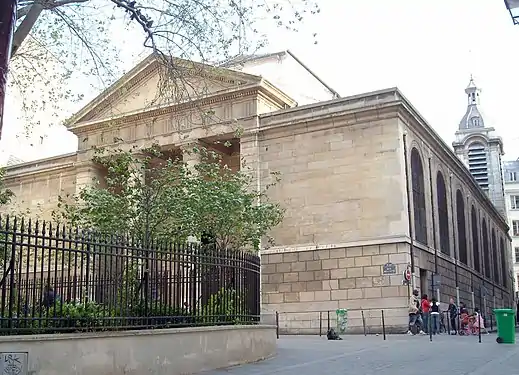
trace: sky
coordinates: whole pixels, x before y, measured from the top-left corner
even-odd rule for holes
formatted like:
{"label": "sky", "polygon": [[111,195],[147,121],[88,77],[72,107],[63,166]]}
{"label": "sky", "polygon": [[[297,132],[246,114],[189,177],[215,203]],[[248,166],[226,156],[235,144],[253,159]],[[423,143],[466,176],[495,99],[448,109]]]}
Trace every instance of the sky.
{"label": "sky", "polygon": [[[438,0],[434,1],[410,0],[319,0],[320,13],[305,20],[298,33],[282,31],[276,28],[265,30],[270,42],[263,52],[272,52],[289,49],[343,97],[391,87],[398,87],[443,139],[450,145],[466,109],[467,101],[464,91],[472,74],[477,85],[481,90],[481,108],[486,125],[493,127],[503,139],[505,154],[503,160],[516,160],[519,156],[519,123],[516,107],[519,102],[519,76],[514,68],[519,60],[519,26],[514,26],[502,0]],[[17,100],[8,98],[7,119],[0,147],[4,155],[13,154],[27,161],[76,151],[77,139],[62,126],[47,127],[43,119],[41,129],[34,129],[31,139],[15,137],[22,125],[17,119]],[[128,60],[130,65],[143,55],[128,44]],[[43,135],[43,144],[39,143]]]}

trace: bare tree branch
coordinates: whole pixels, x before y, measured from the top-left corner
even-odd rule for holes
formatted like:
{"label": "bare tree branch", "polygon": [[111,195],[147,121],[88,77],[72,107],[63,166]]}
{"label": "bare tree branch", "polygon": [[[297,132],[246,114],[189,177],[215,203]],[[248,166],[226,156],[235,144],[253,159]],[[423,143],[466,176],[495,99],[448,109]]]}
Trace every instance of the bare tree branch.
{"label": "bare tree branch", "polygon": [[17,19],[20,19],[28,14],[32,7],[36,5],[41,6],[45,10],[49,10],[66,5],[77,3],[84,3],[90,0],[64,0],[58,1],[46,0],[48,1],[42,0],[44,1],[23,2],[23,6],[17,10]]}
{"label": "bare tree branch", "polygon": [[[15,34],[11,75],[16,76],[11,81],[19,93],[24,112],[24,122],[27,126],[27,132],[41,118],[51,118],[61,122],[70,114],[70,106],[74,105],[86,95],[98,94],[123,74],[128,56],[120,57],[126,42],[123,38],[114,38],[115,32],[120,36],[122,28],[129,32],[144,33],[142,39],[144,47],[150,49],[158,58],[160,76],[155,100],[147,97],[145,105],[156,105],[171,102],[181,102],[208,94],[207,83],[199,82],[201,77],[208,78],[193,65],[180,64],[177,58],[210,64],[229,59],[237,55],[254,53],[266,45],[267,37],[261,30],[269,27],[268,22],[278,27],[294,31],[303,14],[319,13],[314,0],[297,0],[297,7],[291,0],[49,0],[19,0],[18,27]],[[200,108],[201,117],[206,117],[211,108]],[[133,50],[136,44],[129,40],[129,46],[136,55],[141,51]],[[52,112],[42,114],[42,108]],[[117,114],[118,109],[109,107]]]}

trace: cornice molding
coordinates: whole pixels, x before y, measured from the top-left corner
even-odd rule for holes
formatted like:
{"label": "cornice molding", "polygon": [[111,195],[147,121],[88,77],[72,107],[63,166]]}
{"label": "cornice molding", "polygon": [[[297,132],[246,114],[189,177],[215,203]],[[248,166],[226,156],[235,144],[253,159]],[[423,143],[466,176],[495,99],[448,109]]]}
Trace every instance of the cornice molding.
{"label": "cornice molding", "polygon": [[49,174],[53,172],[61,171],[69,169],[75,171],[75,162],[71,162],[65,164],[38,169],[28,170],[22,170],[13,174],[14,173],[6,173],[4,180],[7,182],[11,182],[17,179],[22,179],[30,177],[34,177],[38,175]]}
{"label": "cornice molding", "polygon": [[[145,61],[140,63],[144,65],[139,69],[139,65],[135,66],[136,72],[131,71],[125,75],[112,87],[107,89],[70,119],[69,124],[69,130],[75,128],[75,125],[92,120],[95,116],[102,113],[120,99],[127,95],[133,89],[144,82],[153,74],[160,74],[161,66],[157,60],[147,58],[151,61]],[[220,68],[198,63],[189,62],[189,67],[184,61],[184,66],[180,63],[179,68],[185,71],[184,75],[187,80],[191,77],[206,79],[226,83],[236,83],[239,85],[256,84],[262,81],[261,77],[228,69]]]}
{"label": "cornice molding", "polygon": [[[373,106],[362,108],[353,108],[329,113],[325,111],[316,115],[316,112],[309,112],[302,116],[298,117],[291,121],[287,121],[282,118],[277,121],[272,121],[266,125],[262,125],[261,122],[263,115],[260,116],[260,128],[247,130],[244,135],[248,135],[257,132],[263,133],[269,130],[269,136],[272,135],[272,131],[283,131],[289,127],[293,131],[297,130],[303,126],[307,132],[319,131],[337,127],[337,122],[345,122],[345,126],[361,124],[368,120],[380,120],[396,118],[396,103],[385,103],[387,104]],[[317,122],[321,126],[310,128],[310,126],[314,126]],[[266,116],[270,117],[275,114],[267,114]],[[351,124],[348,120],[352,120]]]}
{"label": "cornice molding", "polygon": [[260,84],[261,88],[260,92],[261,92],[262,96],[268,99],[274,103],[279,105],[283,110],[283,107],[287,106],[291,108],[297,106],[297,102],[287,94],[271,83],[267,80],[263,79]]}
{"label": "cornice molding", "polygon": [[258,94],[260,87],[258,84],[251,84],[237,89],[233,88],[232,91],[221,92],[197,99],[180,103],[171,104],[154,108],[150,108],[119,116],[80,124],[68,129],[77,135],[94,132],[102,129],[108,125],[112,126],[117,125],[131,126],[141,121],[166,115],[172,113],[186,111],[217,103],[223,103],[237,99]]}

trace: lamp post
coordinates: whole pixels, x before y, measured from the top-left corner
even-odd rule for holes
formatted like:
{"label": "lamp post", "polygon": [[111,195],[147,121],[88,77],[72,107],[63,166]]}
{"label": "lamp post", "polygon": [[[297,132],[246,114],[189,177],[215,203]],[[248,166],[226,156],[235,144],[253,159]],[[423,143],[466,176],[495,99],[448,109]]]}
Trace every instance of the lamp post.
{"label": "lamp post", "polygon": [[4,113],[4,107],[7,82],[7,74],[10,56],[11,54],[11,48],[16,20],[17,0],[2,0],[0,3],[0,140],[2,132]]}
{"label": "lamp post", "polygon": [[509,12],[513,22],[515,25],[519,25],[519,0],[504,0],[506,6]]}

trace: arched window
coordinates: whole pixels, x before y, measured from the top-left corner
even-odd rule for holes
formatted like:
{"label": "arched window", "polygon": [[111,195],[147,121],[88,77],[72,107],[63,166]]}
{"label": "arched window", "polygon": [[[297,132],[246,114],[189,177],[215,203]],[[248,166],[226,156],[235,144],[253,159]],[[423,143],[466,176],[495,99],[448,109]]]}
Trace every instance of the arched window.
{"label": "arched window", "polygon": [[442,173],[438,171],[436,182],[437,199],[438,211],[439,227],[440,241],[440,248],[441,252],[445,254],[450,255],[450,245],[448,212],[447,197],[446,187],[444,178]]}
{"label": "arched window", "polygon": [[474,206],[472,206],[471,213],[472,238],[473,246],[473,250],[474,268],[477,272],[481,272],[480,260],[479,241],[479,235],[477,218],[476,211]]}
{"label": "arched window", "polygon": [[482,246],[482,250],[483,252],[485,276],[489,279],[491,277],[490,256],[489,241],[488,236],[487,225],[485,219],[483,219],[482,224],[482,242],[483,240]]}
{"label": "arched window", "polygon": [[501,282],[500,281],[499,275],[498,256],[497,246],[496,239],[495,230],[492,228],[491,233],[491,239],[493,267],[493,280],[497,283]]}
{"label": "arched window", "polygon": [[502,277],[503,285],[506,289],[508,286],[508,278],[509,276],[507,267],[506,254],[503,238],[500,238],[500,245],[501,259]]}
{"label": "arched window", "polygon": [[425,196],[425,188],[423,166],[418,150],[413,147],[411,154],[411,165],[412,181],[413,201],[414,223],[415,235],[415,239],[423,244],[427,244],[427,230]]}
{"label": "arched window", "polygon": [[463,264],[468,264],[467,246],[466,231],[465,212],[464,199],[462,194],[460,190],[457,190],[456,195],[457,224],[458,234],[459,259]]}

